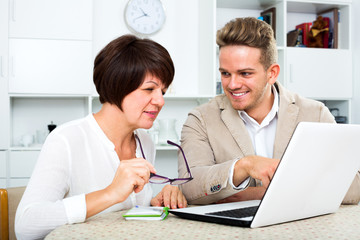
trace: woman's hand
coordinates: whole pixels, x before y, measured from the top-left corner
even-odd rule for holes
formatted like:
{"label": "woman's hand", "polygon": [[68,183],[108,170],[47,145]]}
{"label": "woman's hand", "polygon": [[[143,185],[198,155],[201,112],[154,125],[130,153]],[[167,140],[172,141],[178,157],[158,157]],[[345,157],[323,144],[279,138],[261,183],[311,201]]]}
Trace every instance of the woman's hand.
{"label": "woman's hand", "polygon": [[150,173],[156,173],[155,169],[149,162],[142,158],[136,158],[134,159],[126,160],[122,160],[116,172],[112,182],[107,188],[94,192],[86,194],[87,218],[92,216],[115,204],[125,201],[133,191],[136,193],[140,192],[144,187],[145,184],[149,182]]}
{"label": "woman's hand", "polygon": [[161,192],[157,194],[158,195],[151,200],[151,205],[154,206],[163,206],[168,207],[174,209],[178,207],[181,208],[187,207],[187,203],[186,199],[178,187],[170,185],[166,185],[161,191]]}
{"label": "woman's hand", "polygon": [[116,172],[113,180],[111,184],[106,188],[106,192],[108,193],[114,204],[122,202],[126,200],[133,191],[136,193],[140,192],[144,187],[145,184],[149,182],[150,172],[155,173],[156,171],[155,169],[149,162],[142,158],[137,158],[133,159],[127,160],[122,160]]}

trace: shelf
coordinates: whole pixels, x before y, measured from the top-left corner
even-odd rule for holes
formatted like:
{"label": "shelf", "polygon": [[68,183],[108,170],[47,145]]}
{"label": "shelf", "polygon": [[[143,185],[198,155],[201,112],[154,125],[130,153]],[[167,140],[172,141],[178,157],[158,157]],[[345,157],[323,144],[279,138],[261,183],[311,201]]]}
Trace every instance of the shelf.
{"label": "shelf", "polygon": [[15,146],[17,147],[11,147],[10,146],[9,151],[40,151],[41,149],[41,147],[25,147],[17,146],[19,147]]}
{"label": "shelf", "polygon": [[290,1],[288,0],[287,7],[287,11],[293,13],[305,13],[316,14],[332,8],[339,8],[342,6],[341,5],[334,3],[328,2],[320,3],[314,3],[294,1]]}
{"label": "shelf", "polygon": [[178,148],[174,146],[166,146],[156,145],[156,150],[161,150],[159,151],[166,150],[178,150]]}
{"label": "shelf", "polygon": [[[11,151],[40,151],[41,149],[41,147],[22,147],[18,146],[20,147],[12,147],[7,150]],[[156,150],[162,151],[169,150],[173,151],[174,150],[178,150],[178,148],[177,147],[169,146],[164,146],[156,145]]]}
{"label": "shelf", "polygon": [[[165,94],[164,97],[165,101],[166,99],[175,100],[188,100],[207,99],[212,98],[215,96],[210,94],[206,95],[183,95],[169,94]],[[94,95],[90,96],[94,99],[96,99],[100,97],[97,95]]]}
{"label": "shelf", "polygon": [[217,3],[217,7],[220,8],[234,8],[243,9],[258,10],[267,8],[271,6],[272,5],[276,4],[277,0],[270,0],[266,1],[262,0],[243,0],[239,1],[237,0],[218,0]]}
{"label": "shelf", "polygon": [[86,98],[90,97],[90,95],[78,94],[42,94],[24,93],[11,93],[10,92],[9,97],[14,98]]}

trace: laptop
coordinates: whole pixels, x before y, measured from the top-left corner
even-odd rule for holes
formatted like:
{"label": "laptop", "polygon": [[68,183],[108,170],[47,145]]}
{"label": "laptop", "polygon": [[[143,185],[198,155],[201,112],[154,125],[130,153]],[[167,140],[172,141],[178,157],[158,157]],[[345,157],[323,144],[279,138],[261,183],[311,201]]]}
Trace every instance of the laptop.
{"label": "laptop", "polygon": [[220,204],[216,204],[168,210],[173,214],[183,218],[189,219],[236,226],[256,228],[328,214],[336,212],[339,207],[357,172],[360,168],[360,148],[359,144],[360,134],[360,125],[301,122],[297,126],[272,179],[261,201],[259,200]]}

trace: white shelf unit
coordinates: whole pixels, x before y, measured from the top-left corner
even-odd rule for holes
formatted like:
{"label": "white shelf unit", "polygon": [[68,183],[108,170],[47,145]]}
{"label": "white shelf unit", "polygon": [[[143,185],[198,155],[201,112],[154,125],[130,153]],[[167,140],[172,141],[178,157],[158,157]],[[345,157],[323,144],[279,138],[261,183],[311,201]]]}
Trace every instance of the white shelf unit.
{"label": "white shelf unit", "polygon": [[0,110],[3,114],[1,118],[0,130],[2,136],[0,140],[0,187],[6,187],[26,185],[29,179],[41,148],[40,144],[32,144],[26,147],[20,146],[20,140],[24,134],[34,135],[37,129],[48,133],[47,126],[51,121],[60,124],[67,121],[84,116],[88,111],[89,100],[92,90],[91,76],[92,72],[92,22],[93,8],[92,1],[84,0],[0,0]]}
{"label": "white shelf unit", "polygon": [[[224,26],[225,23],[236,17],[259,17],[261,12],[273,7],[276,7],[276,37],[278,50],[279,62],[281,69],[279,80],[286,88],[303,96],[322,101],[330,108],[338,108],[341,115],[347,117],[349,122],[351,118],[351,104],[353,80],[352,73],[351,31],[351,0],[274,0],[265,0],[261,1],[245,0],[240,1],[232,0],[216,0],[216,30]],[[338,39],[339,44],[337,49],[330,49],[287,47],[287,32],[294,30],[296,25],[306,22],[314,22],[318,13],[335,8],[339,9],[340,17]],[[213,48],[217,48],[215,42]],[[213,57],[217,60],[217,55]]]}

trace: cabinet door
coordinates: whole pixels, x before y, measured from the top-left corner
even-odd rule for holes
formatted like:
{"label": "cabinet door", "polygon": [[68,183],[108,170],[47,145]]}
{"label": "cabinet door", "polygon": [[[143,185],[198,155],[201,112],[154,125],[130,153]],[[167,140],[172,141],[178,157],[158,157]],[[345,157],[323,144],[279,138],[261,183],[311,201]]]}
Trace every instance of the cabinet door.
{"label": "cabinet door", "polygon": [[7,187],[6,184],[6,179],[0,179],[0,188],[6,188]]}
{"label": "cabinet door", "polygon": [[10,165],[10,178],[27,178],[31,177],[32,172],[34,168],[39,155],[40,151],[13,151],[11,152],[10,153],[9,159]]}
{"label": "cabinet door", "polygon": [[1,114],[0,121],[0,149],[7,149],[9,146],[10,133],[9,128],[9,102],[7,94],[8,84],[8,0],[0,0],[0,110]]}
{"label": "cabinet door", "polygon": [[9,77],[9,93],[27,93],[72,94],[90,94],[92,82],[92,45],[90,41],[45,40],[33,39],[11,39],[9,42],[10,68]]}
{"label": "cabinet door", "polygon": [[6,152],[4,151],[0,151],[0,178],[6,178]]}
{"label": "cabinet door", "polygon": [[92,36],[92,0],[11,0],[10,5],[10,11],[9,34],[11,38],[36,38],[59,39],[91,40]]}
{"label": "cabinet door", "polygon": [[330,49],[318,49],[296,48],[287,48],[287,74],[286,85],[288,89],[306,97],[318,99],[347,99],[352,97],[352,56],[350,50]]}

